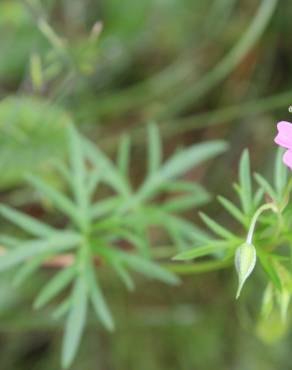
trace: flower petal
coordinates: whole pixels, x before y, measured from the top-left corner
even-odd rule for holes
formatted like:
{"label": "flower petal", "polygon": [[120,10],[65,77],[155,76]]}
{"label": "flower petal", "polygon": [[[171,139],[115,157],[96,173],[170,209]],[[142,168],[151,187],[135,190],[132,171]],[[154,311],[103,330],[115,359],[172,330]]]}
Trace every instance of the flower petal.
{"label": "flower petal", "polygon": [[283,147],[288,149],[292,149],[292,124],[286,121],[282,121],[277,124],[278,133],[274,141],[275,141],[275,143]]}
{"label": "flower petal", "polygon": [[291,169],[292,169],[292,152],[291,150],[287,150],[284,154],[283,157],[283,161],[285,165]]}

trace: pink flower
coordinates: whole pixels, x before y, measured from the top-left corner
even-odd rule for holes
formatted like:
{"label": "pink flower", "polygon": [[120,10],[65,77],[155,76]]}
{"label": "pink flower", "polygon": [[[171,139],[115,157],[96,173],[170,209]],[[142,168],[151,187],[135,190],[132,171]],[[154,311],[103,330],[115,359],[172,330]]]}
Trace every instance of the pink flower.
{"label": "pink flower", "polygon": [[276,144],[280,145],[282,147],[287,149],[288,150],[284,153],[283,160],[284,164],[291,169],[292,169],[292,123],[286,122],[287,121],[282,121],[277,124],[278,133],[274,140]]}

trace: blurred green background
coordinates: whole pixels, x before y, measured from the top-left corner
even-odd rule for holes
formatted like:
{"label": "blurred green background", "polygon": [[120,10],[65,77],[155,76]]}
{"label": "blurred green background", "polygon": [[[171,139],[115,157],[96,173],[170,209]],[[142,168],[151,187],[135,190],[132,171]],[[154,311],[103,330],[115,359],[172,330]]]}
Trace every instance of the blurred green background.
{"label": "blurred green background", "polygon": [[[291,118],[288,108],[292,102],[292,48],[290,40],[292,9],[290,1],[262,0],[94,0],[25,0],[0,0],[0,178],[1,200],[38,212],[32,200],[27,203],[27,192],[21,180],[25,171],[41,170],[48,176],[46,164],[51,157],[64,155],[63,137],[58,128],[72,121],[111,155],[115,155],[117,139],[124,133],[132,134],[134,159],[131,171],[134,183],[138,183],[143,174],[145,151],[145,123],[156,120],[162,133],[166,155],[178,147],[213,138],[223,138],[231,144],[228,153],[205,166],[189,174],[189,178],[198,180],[215,194],[231,195],[231,183],[235,180],[238,159],[243,148],[250,148],[253,168],[269,174],[273,152],[273,140],[276,120]],[[185,277],[181,286],[172,288],[138,279],[136,292],[129,295],[110,272],[102,271],[104,291],[116,318],[117,330],[112,334],[107,333],[91,319],[73,369],[124,370],[206,370],[249,369],[266,370],[291,368],[291,336],[276,318],[266,323],[257,321],[260,298],[257,287],[262,287],[261,272],[254,276],[240,302],[235,302],[236,277],[232,269]],[[45,280],[48,272],[37,277],[34,282],[19,289],[11,289],[9,274],[0,276],[0,370],[59,369],[61,325],[48,319],[47,311],[33,312],[31,308],[32,297]],[[228,224],[228,220],[213,200],[206,208],[210,215]],[[185,216],[199,222],[192,212]]]}

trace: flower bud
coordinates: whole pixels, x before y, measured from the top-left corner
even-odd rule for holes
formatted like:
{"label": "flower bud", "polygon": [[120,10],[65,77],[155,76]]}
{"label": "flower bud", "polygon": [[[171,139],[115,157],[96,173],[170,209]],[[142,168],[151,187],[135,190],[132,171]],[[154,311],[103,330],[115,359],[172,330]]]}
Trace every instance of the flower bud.
{"label": "flower bud", "polygon": [[245,282],[253,270],[255,266],[256,262],[256,251],[255,247],[251,244],[247,243],[245,243],[238,247],[235,254],[235,265],[238,276],[239,281],[238,288],[236,296],[236,300],[239,297],[240,293]]}

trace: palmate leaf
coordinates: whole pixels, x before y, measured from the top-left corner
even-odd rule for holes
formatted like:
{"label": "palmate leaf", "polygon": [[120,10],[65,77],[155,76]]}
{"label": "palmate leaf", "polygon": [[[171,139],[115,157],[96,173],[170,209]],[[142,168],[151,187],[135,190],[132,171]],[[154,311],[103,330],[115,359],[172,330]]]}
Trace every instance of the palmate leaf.
{"label": "palmate leaf", "polygon": [[62,355],[62,364],[63,368],[68,368],[71,364],[76,354],[86,322],[87,304],[88,300],[86,283],[81,275],[76,281],[73,290],[72,294],[72,298],[70,301],[70,305],[68,317],[66,322],[64,336],[63,340]]}

